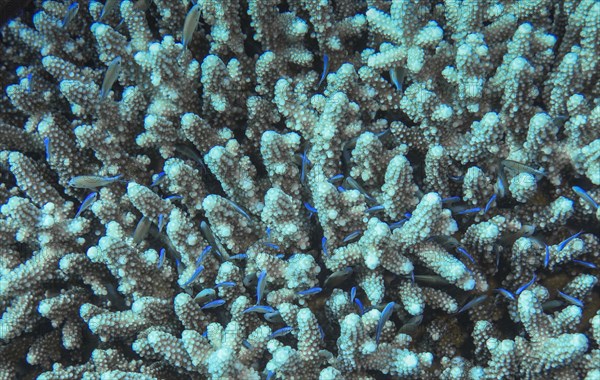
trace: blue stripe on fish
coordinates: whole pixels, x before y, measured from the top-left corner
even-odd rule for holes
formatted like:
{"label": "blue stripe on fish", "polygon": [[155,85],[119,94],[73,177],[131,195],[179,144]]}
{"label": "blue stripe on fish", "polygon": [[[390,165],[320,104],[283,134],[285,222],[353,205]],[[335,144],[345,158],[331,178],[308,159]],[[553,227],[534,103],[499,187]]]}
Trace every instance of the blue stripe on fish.
{"label": "blue stripe on fish", "polygon": [[316,208],[314,208],[311,204],[307,202],[303,202],[304,205],[306,209],[312,213],[316,213],[318,212]]}
{"label": "blue stripe on fish", "polygon": [[226,302],[227,301],[220,299],[218,299],[207,303],[201,307],[202,310],[211,309],[219,307],[225,304]]}
{"label": "blue stripe on fish", "polygon": [[159,256],[159,261],[158,259],[157,268],[159,269],[161,268],[164,262],[165,256],[166,251],[165,248],[161,248]]}
{"label": "blue stripe on fish", "polygon": [[350,241],[359,236],[362,232],[362,230],[357,230],[350,233],[350,234],[343,238],[342,242],[346,243],[346,242]]}
{"label": "blue stripe on fish", "polygon": [[294,329],[291,327],[287,326],[274,331],[269,337],[269,339],[271,339],[283,336],[291,332]]}
{"label": "blue stripe on fish", "polygon": [[385,307],[383,311],[380,316],[377,327],[376,332],[376,342],[378,345],[380,338],[381,332],[385,324],[389,319],[393,312],[395,304],[395,302],[389,302]]}
{"label": "blue stripe on fish", "polygon": [[198,266],[190,278],[184,283],[183,287],[186,287],[196,280],[200,274],[204,269],[204,266],[200,265],[201,266]]}
{"label": "blue stripe on fish", "polygon": [[465,256],[473,263],[475,263],[475,261],[471,255],[463,248],[461,247],[457,247],[456,250],[461,253]]}
{"label": "blue stripe on fish", "polygon": [[564,299],[568,302],[581,308],[584,308],[584,305],[582,301],[576,298],[564,293],[560,291],[558,291],[558,294]]}
{"label": "blue stripe on fish", "polygon": [[567,246],[571,241],[580,236],[583,232],[583,230],[582,230],[563,241],[559,244],[557,251],[559,252]]}
{"label": "blue stripe on fish", "polygon": [[258,277],[256,292],[257,305],[259,305],[261,302],[266,285],[266,280],[267,272],[263,269],[260,273]]}
{"label": "blue stripe on fish", "polygon": [[597,266],[593,263],[580,260],[578,260],[574,259],[573,262],[579,265],[586,267],[590,269],[597,269]]}
{"label": "blue stripe on fish", "polygon": [[323,69],[320,80],[317,87],[321,87],[320,86],[326,77],[329,70],[329,58],[327,54],[326,53],[323,57]]}
{"label": "blue stripe on fish", "polygon": [[322,291],[322,288],[318,287],[315,287],[301,291],[296,292],[296,294],[303,296],[316,294]]}
{"label": "blue stripe on fish", "polygon": [[488,212],[496,198],[497,197],[496,194],[493,194],[488,201],[484,209],[484,214]]}
{"label": "blue stripe on fish", "polygon": [[481,208],[477,207],[473,208],[460,211],[455,214],[459,215],[463,215],[473,213],[477,213],[481,211]]}
{"label": "blue stripe on fish", "polygon": [[274,313],[275,309],[269,306],[265,305],[255,305],[248,308],[243,311],[244,314],[249,313],[260,313],[264,314],[269,313]]}
{"label": "blue stripe on fish", "polygon": [[530,286],[534,283],[537,277],[535,273],[534,272],[532,279],[528,282],[524,284],[515,291],[515,295],[519,295]]}
{"label": "blue stripe on fish", "polygon": [[472,308],[482,303],[487,299],[487,295],[481,295],[473,299],[463,306],[457,313],[458,314],[459,314]]}
{"label": "blue stripe on fish", "polygon": [[212,247],[211,245],[207,245],[203,250],[196,261],[196,265],[200,264],[204,259],[209,252],[211,251]]}
{"label": "blue stripe on fish", "polygon": [[359,298],[354,298],[354,303],[358,306],[360,315],[363,315],[364,313],[364,307],[362,303]]}
{"label": "blue stripe on fish", "polygon": [[505,289],[501,288],[496,288],[498,289],[493,289],[500,294],[513,301],[515,301],[516,300],[514,295],[509,291]]}

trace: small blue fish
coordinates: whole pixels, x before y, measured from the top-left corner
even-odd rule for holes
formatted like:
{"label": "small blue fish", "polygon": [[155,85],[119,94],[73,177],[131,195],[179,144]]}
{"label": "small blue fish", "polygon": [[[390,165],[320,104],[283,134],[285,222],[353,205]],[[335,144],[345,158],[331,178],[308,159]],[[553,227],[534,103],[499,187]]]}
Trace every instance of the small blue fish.
{"label": "small blue fish", "polygon": [[385,307],[382,312],[379,319],[376,332],[376,343],[378,344],[379,342],[382,329],[385,324],[389,319],[394,309],[395,303],[396,302],[389,302]]}
{"label": "small blue fish", "polygon": [[386,208],[382,205],[376,205],[367,209],[365,212],[369,214],[372,214],[386,210],[384,209]]}
{"label": "small blue fish", "polygon": [[502,169],[500,169],[500,172],[498,176],[495,188],[497,196],[501,198],[502,198],[506,195],[505,177]]}
{"label": "small blue fish", "polygon": [[263,269],[260,273],[258,277],[257,286],[256,296],[257,300],[257,305],[260,305],[264,292],[266,285],[266,280],[267,274],[266,270]]}
{"label": "small blue fish", "polygon": [[463,306],[457,313],[458,314],[459,314],[472,308],[482,303],[486,300],[488,296],[486,295],[482,295],[473,299]]}
{"label": "small blue fish", "polygon": [[271,339],[283,336],[291,332],[294,329],[291,327],[287,326],[274,331],[269,337],[269,339]]}
{"label": "small blue fish", "polygon": [[580,236],[583,232],[583,230],[582,230],[560,243],[557,250],[558,252],[562,251],[565,247],[567,245],[574,239]]}
{"label": "small blue fish", "polygon": [[270,241],[271,239],[270,240],[271,236],[271,228],[269,227],[267,227],[266,230],[267,241]]}
{"label": "small blue fish", "polygon": [[362,303],[359,298],[354,298],[354,303],[358,306],[359,310],[359,314],[362,315],[364,314],[364,307]]}
{"label": "small blue fish", "polygon": [[280,248],[279,246],[273,243],[267,242],[261,242],[261,244],[265,245],[267,247],[278,251]]}
{"label": "small blue fish", "polygon": [[301,166],[300,181],[303,185],[304,184],[306,176],[306,168],[307,164],[310,164],[310,162],[307,157],[307,153],[308,147],[306,147],[301,157],[302,157]]}
{"label": "small blue fish", "polygon": [[475,261],[471,255],[463,248],[461,247],[457,247],[456,250],[461,253],[465,256],[473,263],[475,263]]}
{"label": "small blue fish", "polygon": [[211,245],[207,245],[203,250],[196,261],[196,265],[200,264],[204,259],[209,252],[211,251],[212,247]]}
{"label": "small blue fish", "polygon": [[346,189],[342,186],[338,186],[337,188],[338,192],[342,193],[346,191]]}
{"label": "small blue fish", "polygon": [[321,77],[319,82],[317,88],[321,85],[328,73],[329,69],[329,58],[327,54],[326,53],[323,57],[323,69]]}
{"label": "small blue fish", "polygon": [[524,284],[515,291],[515,295],[519,295],[530,286],[534,283],[537,277],[535,273],[534,272],[532,279],[528,282],[525,284]]}
{"label": "small blue fish", "polygon": [[342,174],[338,174],[328,179],[328,182],[333,183],[337,182],[343,179],[344,177],[344,175]]}
{"label": "small blue fish", "polygon": [[244,314],[249,313],[260,313],[264,314],[269,313],[275,313],[275,309],[269,306],[263,305],[256,305],[248,308],[243,311]]}
{"label": "small blue fish", "polygon": [[157,269],[160,269],[164,263],[166,251],[165,248],[161,248],[159,255],[159,259],[157,265]]}
{"label": "small blue fish", "polygon": [[236,285],[236,283],[232,281],[224,281],[226,282],[221,282],[215,285],[214,288],[221,288],[219,287],[228,288],[235,287]]}
{"label": "small blue fish", "polygon": [[183,196],[175,194],[171,195],[170,195],[164,198],[164,199],[171,200],[179,200],[183,199]]}
{"label": "small blue fish", "polygon": [[164,213],[163,215],[162,213],[158,215],[158,223],[157,228],[158,226],[158,232],[161,233],[163,228],[164,228]]}
{"label": "small blue fish", "polygon": [[105,74],[103,82],[100,91],[100,98],[105,99],[112,87],[115,81],[117,80],[121,70],[122,60],[120,56],[115,57],[109,65]]}
{"label": "small blue fish", "polygon": [[505,289],[501,288],[496,288],[498,289],[493,289],[500,294],[501,294],[510,300],[514,301],[516,300],[514,295],[509,291]]}
{"label": "small blue fish", "polygon": [[208,334],[208,331],[206,330],[202,333],[202,337],[206,338]]}
{"label": "small blue fish", "polygon": [[411,271],[411,281],[413,285],[415,282],[415,276],[414,271],[415,270]]}
{"label": "small blue fish", "polygon": [[246,348],[250,350],[254,349],[253,348],[249,341],[245,339],[242,341],[242,345]]}
{"label": "small blue fish", "polygon": [[353,303],[356,296],[357,287],[356,289],[356,287],[352,287],[350,293],[350,302]]}
{"label": "small blue fish", "polygon": [[121,179],[122,175],[118,175],[111,177],[104,176],[86,175],[72,177],[67,184],[71,187],[91,189],[106,186],[118,181]]}
{"label": "small blue fish", "polygon": [[493,194],[488,201],[484,209],[484,214],[488,212],[491,207],[497,196],[496,194]]}
{"label": "small blue fish", "polygon": [[317,213],[318,212],[316,208],[314,208],[311,204],[307,202],[303,202],[304,205],[307,210],[310,211],[311,215],[311,217],[313,213]]}
{"label": "small blue fish", "polygon": [[404,80],[405,74],[405,70],[402,68],[399,69],[393,68],[389,70],[390,78],[398,91],[401,92],[402,90],[402,84]]}
{"label": "small blue fish", "polygon": [[444,198],[440,201],[443,203],[453,203],[461,201],[461,197],[457,196],[453,196],[448,198]]}
{"label": "small blue fish", "polygon": [[151,184],[150,187],[154,187],[159,185],[161,183],[166,179],[166,174],[164,171],[157,174],[156,174],[155,178]]}
{"label": "small blue fish", "polygon": [[582,301],[576,298],[564,293],[560,291],[558,291],[558,294],[564,299],[568,302],[581,308],[584,308],[584,305]]}
{"label": "small blue fish", "polygon": [[482,210],[478,207],[476,207],[474,208],[468,209],[460,211],[455,214],[460,215],[462,215],[472,213],[477,213],[481,211]]}
{"label": "small blue fish", "polygon": [[86,210],[96,201],[98,193],[96,192],[92,192],[87,196],[81,204],[74,218],[75,218],[79,217],[81,213],[82,213]]}
{"label": "small blue fish", "polygon": [[102,10],[101,13],[100,17],[98,21],[102,21],[104,17],[112,11],[115,7],[117,3],[117,0],[106,0]]}
{"label": "small blue fish", "polygon": [[275,372],[271,370],[268,370],[265,380],[271,380],[275,374]]}
{"label": "small blue fish", "polygon": [[318,287],[315,287],[301,291],[296,292],[296,294],[303,296],[316,294],[322,291],[322,288]]}
{"label": "small blue fish", "polygon": [[243,254],[237,254],[229,257],[229,260],[243,260],[247,259],[247,254]]}
{"label": "small blue fish", "polygon": [[237,204],[234,202],[226,198],[224,198],[234,209],[248,220],[248,221],[252,222],[252,220],[248,213]]}
{"label": "small blue fish", "polygon": [[194,33],[198,27],[201,10],[201,4],[195,4],[189,11],[186,16],[184,23],[182,34],[182,44],[183,46],[181,55],[186,51],[187,47],[191,41]]}
{"label": "small blue fish", "polygon": [[531,174],[538,178],[546,176],[543,170],[538,170],[531,167],[520,162],[515,161],[506,159],[501,162],[502,167],[507,168],[514,172],[523,172]]}
{"label": "small blue fish", "polygon": [[585,190],[578,186],[573,186],[572,189],[575,193],[593,208],[597,210],[599,207],[598,203],[588,194]]}
{"label": "small blue fish", "polygon": [[284,254],[277,254],[275,257],[282,260],[286,257],[285,256]]}
{"label": "small blue fish", "polygon": [[402,219],[402,220],[389,224],[390,231],[391,230],[393,230],[399,228],[409,220],[407,219]]}
{"label": "small blue fish", "polygon": [[404,215],[406,219],[410,219],[412,216],[412,214],[408,212],[404,213]]}
{"label": "small blue fish", "polygon": [[324,333],[323,329],[320,324],[317,324],[318,329],[320,333],[321,340],[324,341],[325,337],[325,333]]}
{"label": "small blue fish", "polygon": [[362,232],[362,230],[357,230],[352,232],[343,239],[342,242],[346,243],[358,237]]}
{"label": "small blue fish", "polygon": [[205,269],[204,266],[200,265],[201,266],[198,266],[192,275],[183,285],[183,287],[186,287],[191,284],[191,283],[197,279],[201,272]]}
{"label": "small blue fish", "polygon": [[390,133],[391,133],[391,129],[389,128],[388,128],[384,130],[375,134],[377,136],[375,137],[381,138],[385,136]]}
{"label": "small blue fish", "polygon": [[225,304],[226,302],[227,301],[220,299],[218,299],[207,303],[200,308],[203,310],[216,308]]}
{"label": "small blue fish", "polygon": [[277,311],[273,311],[275,312],[265,313],[264,316],[265,320],[272,323],[282,323],[284,322],[279,312]]}
{"label": "small blue fish", "polygon": [[329,275],[325,281],[324,287],[329,288],[333,288],[338,287],[352,275],[353,271],[353,267],[346,267],[346,268],[336,271]]}
{"label": "small blue fish", "polygon": [[44,141],[46,160],[48,163],[50,160],[50,156],[51,158],[50,151],[50,138],[46,136],[43,140]]}
{"label": "small blue fish", "polygon": [[327,239],[326,237],[322,237],[322,249],[323,253],[326,257],[328,256],[327,249]]}
{"label": "small blue fish", "polygon": [[464,175],[458,176],[448,175],[448,178],[454,182],[460,183],[461,182],[464,180]]}
{"label": "small blue fish", "polygon": [[69,24],[76,16],[78,12],[79,8],[79,5],[76,1],[69,6],[62,21],[61,26],[62,28],[66,28]]}
{"label": "small blue fish", "polygon": [[[198,153],[195,148],[189,146],[184,144],[176,144],[175,147],[176,152],[198,164],[200,166],[202,174],[206,172],[206,167],[201,157]],[[182,49],[182,54],[184,51]]]}
{"label": "small blue fish", "polygon": [[546,243],[545,245],[545,251],[544,264],[544,268],[547,268],[550,260],[550,248]]}
{"label": "small blue fish", "polygon": [[132,236],[134,244],[137,245],[147,237],[151,224],[151,220],[145,216],[142,216],[137,224]]}
{"label": "small blue fish", "polygon": [[28,83],[27,88],[27,92],[30,93],[32,92],[33,84],[32,77],[32,73],[29,73],[27,76]]}
{"label": "small blue fish", "polygon": [[376,200],[370,195],[367,192],[355,179],[351,177],[347,177],[345,180],[346,184],[356,190],[360,192],[367,200],[376,202]]}
{"label": "small blue fish", "polygon": [[574,259],[573,262],[579,265],[586,267],[590,269],[597,269],[597,267],[594,263],[578,260]]}

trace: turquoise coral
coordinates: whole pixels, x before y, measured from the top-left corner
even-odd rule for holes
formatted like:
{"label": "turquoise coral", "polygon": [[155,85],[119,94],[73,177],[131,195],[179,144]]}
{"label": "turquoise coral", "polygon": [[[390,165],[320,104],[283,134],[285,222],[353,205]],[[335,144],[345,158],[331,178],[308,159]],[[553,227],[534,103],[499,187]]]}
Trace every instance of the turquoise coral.
{"label": "turquoise coral", "polygon": [[[0,28],[0,179],[0,378],[79,379],[204,379],[368,379],[597,378],[599,373],[600,302],[594,293],[600,262],[600,183],[600,3],[596,0],[551,1],[405,0],[326,1],[286,0],[81,1],[74,17],[64,24],[70,0],[37,0]],[[85,212],[74,218],[81,204],[92,191],[98,193]],[[96,180],[74,187],[83,178]]]}

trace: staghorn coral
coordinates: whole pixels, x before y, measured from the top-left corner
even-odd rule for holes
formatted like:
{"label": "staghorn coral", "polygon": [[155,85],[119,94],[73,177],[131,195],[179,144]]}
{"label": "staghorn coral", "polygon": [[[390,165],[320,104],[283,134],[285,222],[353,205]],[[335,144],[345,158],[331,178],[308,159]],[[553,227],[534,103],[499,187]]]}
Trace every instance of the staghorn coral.
{"label": "staghorn coral", "polygon": [[600,373],[600,299],[595,291],[600,263],[600,22],[600,3],[596,0],[552,1],[309,0],[80,1],[76,12],[67,0],[34,0],[0,30],[0,378],[80,379],[374,379],[378,378],[467,379],[597,378]]}

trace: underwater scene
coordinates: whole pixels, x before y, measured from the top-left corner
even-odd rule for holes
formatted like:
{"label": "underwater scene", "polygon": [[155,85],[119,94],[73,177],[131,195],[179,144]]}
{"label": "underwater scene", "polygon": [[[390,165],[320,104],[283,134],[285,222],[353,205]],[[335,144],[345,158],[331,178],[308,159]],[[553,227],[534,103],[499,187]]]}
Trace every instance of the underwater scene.
{"label": "underwater scene", "polygon": [[600,0],[16,0],[0,0],[0,379],[147,380],[194,379],[271,380],[494,379],[600,379],[600,55]]}

